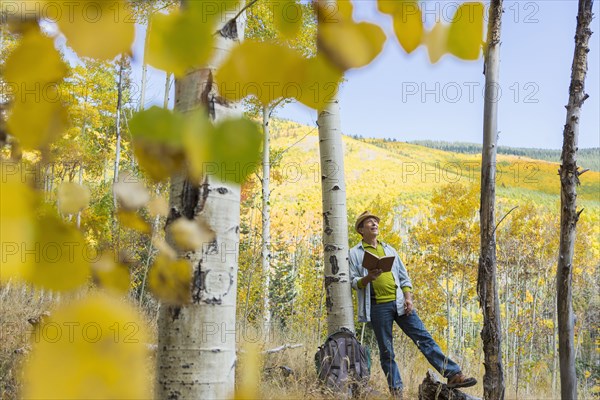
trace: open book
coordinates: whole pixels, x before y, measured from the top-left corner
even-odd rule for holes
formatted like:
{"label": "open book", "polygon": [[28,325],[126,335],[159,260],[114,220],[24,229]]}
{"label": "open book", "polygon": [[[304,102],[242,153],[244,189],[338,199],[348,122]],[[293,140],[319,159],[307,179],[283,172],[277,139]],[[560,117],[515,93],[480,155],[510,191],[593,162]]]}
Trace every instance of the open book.
{"label": "open book", "polygon": [[365,254],[363,260],[362,266],[370,271],[374,269],[380,269],[384,272],[390,272],[396,256],[387,256],[380,258],[365,250]]}

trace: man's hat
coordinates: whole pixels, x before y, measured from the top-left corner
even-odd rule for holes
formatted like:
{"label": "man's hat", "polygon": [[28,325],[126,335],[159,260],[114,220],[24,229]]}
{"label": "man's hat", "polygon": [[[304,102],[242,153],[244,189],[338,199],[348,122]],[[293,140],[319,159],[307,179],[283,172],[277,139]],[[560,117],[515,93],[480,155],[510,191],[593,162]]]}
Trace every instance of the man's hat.
{"label": "man's hat", "polygon": [[372,218],[376,219],[378,223],[380,222],[380,218],[378,216],[374,215],[367,211],[364,211],[363,213],[359,215],[356,221],[355,226],[355,230],[358,232],[359,225],[365,220],[368,218]]}

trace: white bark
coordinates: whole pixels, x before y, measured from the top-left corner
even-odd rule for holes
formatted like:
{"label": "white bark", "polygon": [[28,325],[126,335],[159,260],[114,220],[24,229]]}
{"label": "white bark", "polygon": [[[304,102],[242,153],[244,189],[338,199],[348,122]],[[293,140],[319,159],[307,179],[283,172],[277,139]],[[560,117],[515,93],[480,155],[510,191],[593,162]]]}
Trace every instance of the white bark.
{"label": "white bark", "polygon": [[[182,255],[192,263],[194,272],[191,288],[192,303],[185,306],[161,305],[159,316],[156,399],[216,399],[231,398],[234,392],[234,383],[236,356],[236,318],[237,260],[239,249],[240,185],[220,181],[218,176],[205,177],[203,182],[188,182],[182,173],[172,177],[170,192],[170,213],[166,225],[181,216],[202,221],[215,232],[215,239],[202,247]],[[214,70],[242,35],[238,36],[243,27],[234,25],[231,29],[216,35],[218,42],[214,59],[207,67],[191,71],[182,79],[176,81],[175,109],[184,112],[200,107],[205,107],[213,119],[220,119],[227,115],[240,115],[239,111],[229,103],[220,98],[212,79]]]}
{"label": "white bark", "polygon": [[[121,147],[121,118],[122,96],[122,78],[124,66],[124,56],[121,56],[120,64],[119,68],[118,89],[117,105],[116,114],[116,134],[115,157],[114,168],[113,183],[117,183],[118,181],[120,159]],[[116,195],[113,195],[113,200],[115,208],[117,204],[116,199]]]}
{"label": "white bark", "polygon": [[164,97],[163,108],[167,109],[169,104],[170,91],[172,74],[167,72],[165,82],[165,90]]}
{"label": "white bark", "polygon": [[504,374],[501,349],[502,335],[499,298],[498,300],[495,226],[495,200],[498,106],[500,34],[502,9],[502,0],[492,0],[489,13],[488,30],[488,47],[485,59],[485,92],[481,184],[481,197],[480,216],[481,230],[480,241],[481,251],[479,261],[477,290],[482,311],[484,324],[481,335],[485,357],[485,372],[483,380],[484,396],[486,400],[503,399],[505,390]]}
{"label": "white bark", "polygon": [[263,131],[264,135],[263,144],[263,173],[261,181],[262,185],[262,247],[261,256],[264,281],[263,316],[264,327],[267,331],[270,330],[271,317],[271,313],[269,297],[270,277],[270,267],[271,255],[270,248],[271,244],[270,231],[270,190],[269,186],[270,180],[270,134],[269,130],[270,114],[270,108],[267,106],[263,106]]}
{"label": "white bark", "polygon": [[319,136],[322,183],[323,221],[324,269],[324,276],[328,329],[329,335],[343,327],[354,331],[354,325],[353,308],[349,275],[348,252],[348,233],[345,178],[344,173],[344,155],[340,121],[339,101],[335,96],[318,115]]}

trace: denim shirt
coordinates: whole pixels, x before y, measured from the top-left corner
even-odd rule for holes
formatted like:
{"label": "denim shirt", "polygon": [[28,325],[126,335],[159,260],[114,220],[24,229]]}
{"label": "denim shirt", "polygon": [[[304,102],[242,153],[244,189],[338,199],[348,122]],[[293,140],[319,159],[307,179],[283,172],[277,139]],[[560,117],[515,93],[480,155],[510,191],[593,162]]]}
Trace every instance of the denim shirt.
{"label": "denim shirt", "polygon": [[[370,322],[370,311],[371,307],[370,288],[371,283],[368,283],[362,290],[358,286],[358,281],[368,274],[368,270],[362,267],[362,263],[365,251],[361,242],[349,250],[349,257],[350,275],[352,287],[357,290],[358,304],[358,314],[359,322]],[[399,288],[406,287],[413,287],[405,267],[395,249],[391,246],[383,242],[378,242],[383,246],[386,256],[394,255],[395,259],[391,269],[396,285],[396,302],[398,315],[402,315],[405,313],[404,308],[404,296],[403,291]]]}

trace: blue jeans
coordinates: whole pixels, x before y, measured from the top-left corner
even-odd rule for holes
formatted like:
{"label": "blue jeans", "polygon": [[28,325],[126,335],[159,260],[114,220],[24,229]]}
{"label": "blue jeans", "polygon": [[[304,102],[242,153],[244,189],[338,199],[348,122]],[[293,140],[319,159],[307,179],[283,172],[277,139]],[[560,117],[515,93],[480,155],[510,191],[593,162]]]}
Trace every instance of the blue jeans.
{"label": "blue jeans", "polygon": [[453,361],[444,355],[439,347],[425,327],[415,311],[408,315],[398,316],[395,300],[387,303],[371,305],[371,323],[379,346],[381,366],[387,378],[390,389],[402,389],[403,385],[397,365],[394,358],[393,339],[392,333],[394,321],[415,344],[433,367],[444,377],[450,377],[460,372],[460,367]]}

